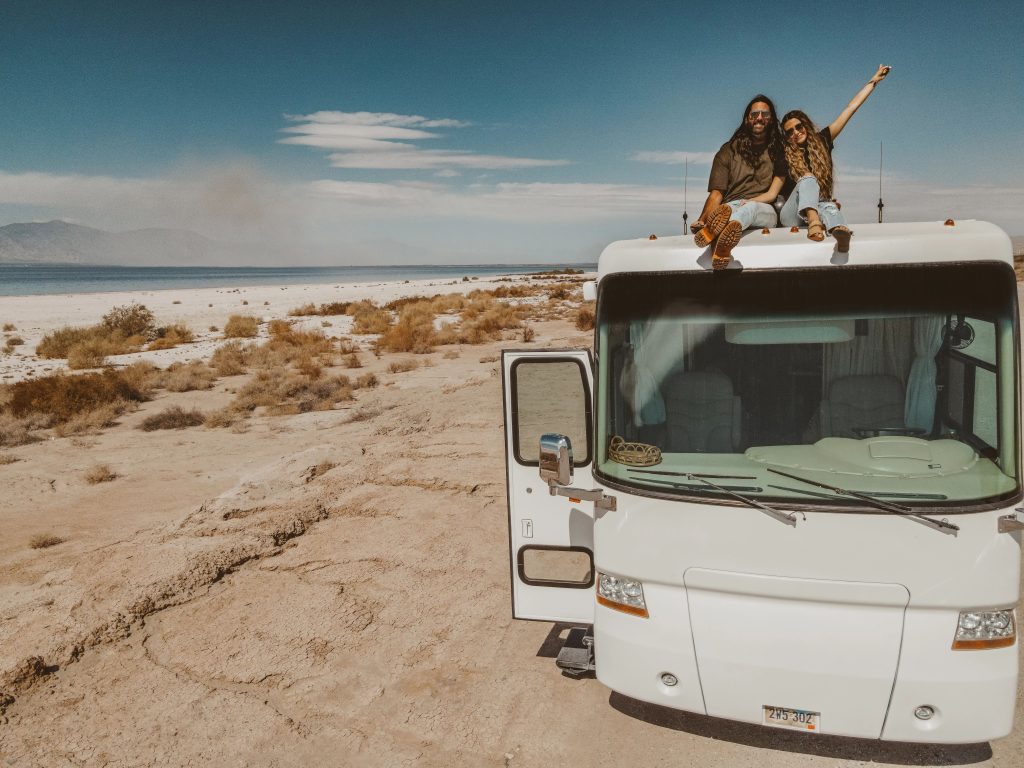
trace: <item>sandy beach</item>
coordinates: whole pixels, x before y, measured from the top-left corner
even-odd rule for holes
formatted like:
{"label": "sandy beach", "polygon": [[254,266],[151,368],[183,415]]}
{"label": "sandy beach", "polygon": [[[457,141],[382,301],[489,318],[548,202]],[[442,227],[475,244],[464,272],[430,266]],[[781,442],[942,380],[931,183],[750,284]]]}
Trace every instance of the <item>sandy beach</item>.
{"label": "sandy beach", "polygon": [[[0,466],[0,761],[1,766],[410,766],[691,765],[712,766],[969,765],[1020,767],[1024,750],[1024,712],[1012,736],[991,744],[913,745],[787,733],[660,708],[615,695],[594,679],[564,678],[553,664],[565,626],[511,620],[499,350],[511,347],[588,347],[594,337],[572,321],[582,301],[577,284],[568,299],[541,293],[517,301],[536,310],[520,327],[507,328],[482,344],[446,343],[425,354],[371,351],[375,335],[355,335],[350,315],[288,317],[301,304],[370,299],[380,304],[401,297],[540,284],[521,276],[490,280],[210,289],[0,299],[0,322],[13,324],[25,343],[0,359],[2,382],[10,383],[62,370],[62,360],[39,360],[31,353],[46,334],[64,326],[92,325],[114,306],[143,302],[162,324],[184,323],[195,332],[195,343],[108,359],[116,370],[144,359],[161,367],[191,359],[207,360],[225,341],[221,330],[232,313],[262,320],[254,345],[267,341],[270,320],[292,320],[295,328],[348,339],[362,366],[343,369],[340,356],[320,374],[376,377],[330,408],[287,414],[262,407],[229,426],[140,431],[142,421],[173,406],[209,413],[227,407],[257,373],[218,376],[210,389],[175,392],[161,389],[110,426],[63,438],[43,429],[38,441],[0,449],[11,461]],[[45,535],[62,540],[53,546],[33,547]],[[98,464],[113,475],[92,483]]]}

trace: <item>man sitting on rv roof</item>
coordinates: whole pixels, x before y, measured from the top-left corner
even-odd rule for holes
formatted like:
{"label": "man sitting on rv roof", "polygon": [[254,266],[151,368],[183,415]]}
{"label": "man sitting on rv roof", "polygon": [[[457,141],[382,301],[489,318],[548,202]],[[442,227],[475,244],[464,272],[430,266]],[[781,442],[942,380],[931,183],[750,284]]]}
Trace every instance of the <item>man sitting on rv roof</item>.
{"label": "man sitting on rv roof", "polygon": [[758,94],[748,103],[743,120],[730,139],[718,151],[713,162],[708,185],[709,195],[700,215],[691,227],[696,245],[700,247],[712,246],[712,268],[723,269],[731,262],[731,252],[746,228],[776,227],[777,216],[772,204],[781,190],[787,172],[783,142],[774,104],[766,96]]}

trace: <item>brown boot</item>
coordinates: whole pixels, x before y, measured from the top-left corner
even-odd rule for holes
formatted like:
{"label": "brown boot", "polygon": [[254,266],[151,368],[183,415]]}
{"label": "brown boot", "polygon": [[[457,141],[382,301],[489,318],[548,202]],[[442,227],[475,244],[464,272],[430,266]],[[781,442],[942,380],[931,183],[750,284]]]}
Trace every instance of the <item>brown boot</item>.
{"label": "brown boot", "polygon": [[719,235],[729,222],[731,216],[732,210],[728,205],[723,204],[715,208],[708,217],[703,228],[698,231],[694,236],[694,241],[697,246],[702,248],[708,246]]}
{"label": "brown boot", "polygon": [[743,231],[741,225],[738,221],[729,221],[716,240],[712,252],[712,269],[721,270],[727,268],[732,260],[731,251],[739,241]]}

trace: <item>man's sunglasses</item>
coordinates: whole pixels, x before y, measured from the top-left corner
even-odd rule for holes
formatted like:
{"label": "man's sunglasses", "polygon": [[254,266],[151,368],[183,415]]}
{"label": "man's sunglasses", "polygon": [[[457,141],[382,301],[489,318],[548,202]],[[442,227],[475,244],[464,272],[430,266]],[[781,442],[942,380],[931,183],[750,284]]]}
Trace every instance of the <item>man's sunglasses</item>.
{"label": "man's sunglasses", "polygon": [[748,119],[756,119],[760,117],[767,119],[771,117],[771,112],[768,110],[753,110],[748,113]]}
{"label": "man's sunglasses", "polygon": [[805,128],[801,123],[784,130],[785,136],[790,136],[795,134],[799,132],[805,132]]}

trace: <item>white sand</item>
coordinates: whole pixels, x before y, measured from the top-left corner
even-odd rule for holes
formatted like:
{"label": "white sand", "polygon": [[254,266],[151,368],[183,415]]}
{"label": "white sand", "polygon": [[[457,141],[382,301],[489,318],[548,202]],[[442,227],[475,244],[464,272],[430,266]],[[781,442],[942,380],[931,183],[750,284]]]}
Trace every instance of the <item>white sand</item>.
{"label": "white sand", "polygon": [[[34,350],[46,333],[65,326],[86,326],[96,324],[113,307],[136,303],[143,304],[153,312],[158,325],[186,324],[195,334],[195,342],[170,349],[110,357],[107,363],[118,366],[145,359],[163,368],[175,362],[208,357],[224,339],[222,333],[207,330],[212,326],[222,329],[228,318],[235,314],[257,317],[264,321],[286,318],[289,311],[305,304],[369,299],[381,304],[406,296],[445,293],[464,293],[477,289],[491,289],[508,280],[531,282],[525,274],[474,279],[469,281],[430,279],[390,282],[177,289],[0,297],[0,325],[10,323],[17,329],[3,336],[19,336],[26,342],[11,354],[0,354],[0,383],[10,383],[67,369],[65,361],[38,359]],[[329,337],[349,334],[352,321],[348,316],[322,317],[299,318],[300,327],[323,329]]]}

